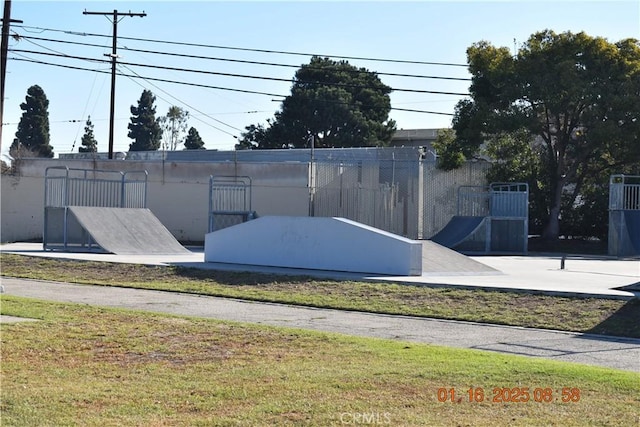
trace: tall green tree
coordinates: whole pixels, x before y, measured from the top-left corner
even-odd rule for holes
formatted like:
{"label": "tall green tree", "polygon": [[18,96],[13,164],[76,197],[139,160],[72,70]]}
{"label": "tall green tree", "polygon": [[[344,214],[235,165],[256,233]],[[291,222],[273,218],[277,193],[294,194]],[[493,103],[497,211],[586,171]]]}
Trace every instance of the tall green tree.
{"label": "tall green tree", "polygon": [[201,138],[197,130],[193,126],[189,130],[184,143],[185,149],[191,150],[194,149],[205,149],[204,142]]}
{"label": "tall green tree", "polygon": [[328,58],[313,57],[309,64],[305,64],[296,72],[290,95],[286,97],[273,119],[267,121],[267,127],[260,125],[252,125],[246,128],[238,144],[238,148],[296,148],[309,147],[312,142],[315,147],[338,147],[383,146],[388,145],[396,128],[395,122],[388,118],[391,107],[389,95],[392,89],[383,84],[376,73],[363,68],[357,68],[344,61],[335,61]]}
{"label": "tall green tree", "polygon": [[159,118],[158,121],[163,132],[163,146],[172,151],[176,150],[179,145],[183,143],[184,139],[184,135],[187,131],[189,112],[177,106],[171,106],[166,115]]}
{"label": "tall green tree", "polygon": [[[269,136],[268,128],[261,124],[255,125],[253,124],[246,127],[246,132],[242,133],[241,137],[235,147],[236,150],[258,149],[263,148],[270,148],[277,143],[272,143],[268,140]],[[271,119],[267,119],[267,124],[271,127]]]}
{"label": "tall green tree", "polygon": [[613,44],[602,38],[568,32],[559,34],[549,30],[533,34],[514,57],[507,47],[497,48],[484,41],[472,45],[467,52],[472,81],[470,89],[471,98],[461,101],[457,106],[452,124],[455,131],[455,138],[442,146],[439,154],[444,157],[443,163],[450,167],[477,152],[484,143],[503,134],[521,131],[529,132],[532,137],[529,141],[521,140],[519,153],[526,153],[525,145],[533,146],[540,164],[538,179],[540,186],[546,193],[546,218],[543,234],[548,239],[556,239],[560,232],[560,220],[565,210],[573,208],[580,193],[574,190],[580,189],[587,178],[608,170],[615,171],[640,162],[640,43],[634,39],[626,39]]}
{"label": "tall green tree", "polygon": [[158,150],[161,144],[162,130],[155,116],[156,110],[154,104],[156,97],[148,90],[144,90],[138,102],[138,106],[131,106],[130,110],[132,115],[128,127],[128,137],[134,140],[129,147],[129,151],[149,151]]}
{"label": "tall green tree", "polygon": [[549,204],[548,193],[545,181],[537,179],[543,175],[544,166],[541,160],[542,153],[541,147],[537,144],[531,144],[533,137],[527,130],[521,130],[516,132],[497,135],[487,141],[485,153],[488,157],[499,160],[493,163],[487,174],[487,182],[525,182],[529,184],[529,232],[536,235],[541,234],[548,219],[548,213],[547,208]]}
{"label": "tall green tree", "polygon": [[94,135],[94,126],[91,120],[90,116],[88,116],[84,130],[84,133],[81,140],[81,145],[78,152],[93,153],[97,152],[97,141]]}
{"label": "tall green tree", "polygon": [[54,155],[53,148],[50,144],[49,115],[48,110],[49,102],[43,89],[39,85],[34,85],[28,88],[25,102],[21,103],[20,107],[23,111],[17,130],[14,141],[9,149],[15,152],[29,152],[41,157],[45,157],[52,158]]}

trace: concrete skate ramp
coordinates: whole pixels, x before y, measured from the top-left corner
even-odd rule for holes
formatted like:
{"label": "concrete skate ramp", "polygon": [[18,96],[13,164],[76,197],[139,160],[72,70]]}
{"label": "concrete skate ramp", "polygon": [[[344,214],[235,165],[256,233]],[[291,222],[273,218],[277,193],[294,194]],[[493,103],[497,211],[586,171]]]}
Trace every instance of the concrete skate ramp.
{"label": "concrete skate ramp", "polygon": [[482,224],[486,217],[470,216],[454,216],[445,227],[430,239],[432,241],[448,248],[454,248],[463,242],[473,234]]}
{"label": "concrete skate ramp", "polygon": [[224,263],[364,273],[389,275],[418,276],[422,274],[422,243],[343,218],[267,216],[210,233],[205,236],[205,262]]}
{"label": "concrete skate ramp", "polygon": [[153,213],[149,209],[127,208],[89,207],[69,206],[69,211],[95,243],[105,251],[119,255],[136,254],[186,254],[190,252],[180,244]]}
{"label": "concrete skate ramp", "polygon": [[440,245],[432,241],[422,241],[423,248],[422,253],[422,266],[423,276],[429,275],[433,276],[442,275],[481,275],[502,274],[500,271],[453,250]]}

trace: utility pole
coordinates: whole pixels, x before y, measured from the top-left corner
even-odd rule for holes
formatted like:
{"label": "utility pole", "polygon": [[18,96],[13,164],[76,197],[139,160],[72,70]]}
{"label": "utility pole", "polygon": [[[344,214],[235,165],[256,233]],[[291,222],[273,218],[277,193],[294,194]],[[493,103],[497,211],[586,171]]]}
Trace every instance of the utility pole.
{"label": "utility pole", "polygon": [[5,94],[6,68],[8,51],[8,43],[10,24],[11,22],[20,23],[24,21],[18,20],[13,20],[10,18],[11,12],[11,0],[4,0],[4,7],[2,23],[2,28],[0,48],[1,55],[0,89],[0,150],[2,145],[2,137],[4,104]]}
{"label": "utility pole", "polygon": [[132,17],[136,16],[141,17],[145,17],[147,13],[134,13],[130,12],[119,13],[116,9],[111,12],[89,12],[85,10],[82,14],[87,15],[103,15],[109,19],[110,14],[112,17],[113,30],[112,43],[112,53],[109,55],[105,54],[105,56],[110,56],[112,60],[111,83],[110,117],[109,144],[108,158],[113,160],[114,130],[115,102],[116,62],[117,64],[117,25],[121,17]]}

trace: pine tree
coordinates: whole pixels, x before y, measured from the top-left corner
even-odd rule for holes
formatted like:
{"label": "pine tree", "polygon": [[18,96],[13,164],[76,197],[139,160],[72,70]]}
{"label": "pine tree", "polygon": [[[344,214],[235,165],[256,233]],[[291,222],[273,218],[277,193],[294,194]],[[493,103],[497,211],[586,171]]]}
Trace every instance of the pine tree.
{"label": "pine tree", "polygon": [[50,139],[48,109],[49,102],[42,88],[36,84],[28,88],[25,100],[20,106],[23,111],[11,149],[13,152],[31,152],[40,157],[45,157],[52,158],[54,155],[53,148],[49,143]]}
{"label": "pine tree", "polygon": [[155,116],[155,108],[154,104],[156,97],[148,90],[144,90],[138,102],[138,107],[131,106],[131,121],[128,127],[129,130],[128,137],[134,140],[129,147],[129,151],[151,151],[160,149],[162,130]]}
{"label": "pine tree", "polygon": [[93,133],[94,126],[90,119],[90,115],[86,121],[86,125],[84,129],[85,132],[81,140],[81,145],[78,152],[93,153],[97,152],[97,142],[94,136],[94,131]]}
{"label": "pine tree", "polygon": [[184,143],[185,149],[191,150],[192,149],[205,149],[204,142],[201,138],[197,130],[193,127],[191,127],[188,132],[187,136]]}

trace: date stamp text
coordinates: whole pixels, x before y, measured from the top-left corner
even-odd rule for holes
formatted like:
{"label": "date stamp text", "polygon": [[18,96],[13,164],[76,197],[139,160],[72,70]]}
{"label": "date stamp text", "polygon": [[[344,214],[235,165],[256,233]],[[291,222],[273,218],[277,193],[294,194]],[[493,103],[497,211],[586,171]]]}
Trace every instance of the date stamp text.
{"label": "date stamp text", "polygon": [[579,388],[571,387],[554,388],[548,387],[496,387],[486,390],[482,387],[470,387],[467,389],[461,389],[441,387],[437,389],[437,400],[443,403],[447,402],[454,403],[470,402],[511,403],[525,403],[529,402],[544,403],[576,403],[580,401],[581,396],[581,392]]}

